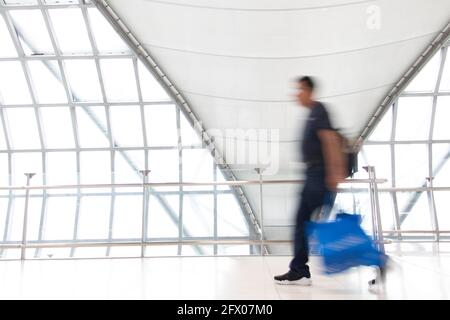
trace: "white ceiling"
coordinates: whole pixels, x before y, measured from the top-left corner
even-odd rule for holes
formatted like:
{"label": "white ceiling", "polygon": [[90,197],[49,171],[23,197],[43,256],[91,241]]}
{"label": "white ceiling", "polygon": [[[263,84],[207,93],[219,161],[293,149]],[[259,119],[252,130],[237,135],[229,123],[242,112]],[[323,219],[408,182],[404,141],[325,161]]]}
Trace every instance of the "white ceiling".
{"label": "white ceiling", "polygon": [[[301,75],[314,75],[320,80],[319,98],[328,104],[336,125],[356,136],[390,89],[450,19],[450,0],[378,0],[368,1],[346,0],[210,0],[110,0],[108,2],[133,33],[144,45],[175,85],[183,94],[207,129],[250,128],[280,129],[280,172],[275,178],[290,176],[298,158],[298,139],[305,113],[292,102],[292,80]],[[286,187],[279,188],[279,192],[274,190],[270,195],[284,198],[273,199],[282,211],[292,213],[292,205],[288,198],[290,193],[295,199],[295,192],[286,192]],[[270,221],[275,223],[285,219],[286,214],[274,215]],[[226,159],[232,157],[228,152],[224,153]]]}

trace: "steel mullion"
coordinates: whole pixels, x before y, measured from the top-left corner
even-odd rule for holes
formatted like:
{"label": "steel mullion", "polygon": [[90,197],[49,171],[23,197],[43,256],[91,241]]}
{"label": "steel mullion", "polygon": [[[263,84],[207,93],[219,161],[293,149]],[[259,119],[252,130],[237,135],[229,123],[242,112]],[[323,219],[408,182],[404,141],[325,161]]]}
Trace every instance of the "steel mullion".
{"label": "steel mullion", "polygon": [[[392,113],[393,111],[392,120],[392,127],[390,141],[393,142],[395,141],[396,131],[398,116],[398,99],[392,104]],[[397,230],[401,230],[401,223],[400,214],[398,209],[398,205],[397,192],[392,192],[392,198],[394,210],[394,216],[395,226]],[[392,187],[396,188],[396,171],[395,144],[392,142],[390,146],[391,150],[391,171]],[[398,234],[398,240],[401,240],[401,234]]]}
{"label": "steel mullion", "polygon": [[[432,115],[429,134],[428,153],[429,151],[429,183],[433,186],[434,173],[433,166],[433,145],[432,141],[433,137],[435,120],[437,106],[437,102],[438,98],[437,94],[439,91],[444,68],[446,59],[447,48],[441,48],[441,59],[436,85],[434,89],[434,93],[432,111]],[[434,198],[433,190],[429,190],[428,193],[429,204],[429,208],[431,211],[431,223],[435,230],[436,234],[436,241],[440,241],[439,226],[439,220],[437,214]]]}
{"label": "steel mullion", "polygon": [[[102,71],[100,64],[99,51],[95,39],[89,17],[86,7],[82,8],[82,13],[88,34],[89,40],[91,44],[93,51],[94,59],[96,67],[98,80],[100,85],[103,103],[102,105],[105,109],[107,124],[107,136],[110,146],[109,150],[111,162],[110,161],[111,173],[111,183],[115,184],[115,155],[116,157],[115,148],[115,142],[114,142],[111,124],[110,117],[108,101],[106,93]],[[108,239],[111,243],[113,237],[113,233],[114,219],[115,209],[116,191],[115,187],[111,187],[111,197],[109,217]],[[106,256],[110,256],[111,247],[106,247]]]}
{"label": "steel mullion", "polygon": [[[132,60],[133,64],[133,69],[138,96],[140,112],[141,122],[141,128],[144,145],[144,149],[148,147],[148,144],[146,130],[146,125],[144,108],[142,94],[140,79],[138,69],[137,58],[134,56]],[[143,235],[144,239],[147,239],[148,226],[149,206],[150,194],[147,192],[143,192],[143,197],[146,197],[143,200],[145,204],[144,211],[145,209],[143,223],[146,223],[143,227],[144,233]],[[139,170],[148,170],[148,152],[147,149],[144,153],[144,168],[139,168]],[[148,180],[148,175],[147,177],[143,180]],[[145,247],[144,247],[142,252],[145,252]],[[143,190],[147,191],[147,189]]]}
{"label": "steel mullion", "polygon": [[[62,52],[59,46],[54,29],[49,16],[48,9],[43,6],[42,0],[38,0],[38,2],[41,6],[40,7],[44,20],[52,45],[55,55],[58,59],[57,60],[60,76],[60,81],[64,88],[69,108],[71,115],[72,127],[76,149],[77,151],[76,155],[76,159],[77,173],[79,172],[80,165],[79,152],[79,148],[78,129],[75,112],[75,108],[72,103],[74,100],[74,95],[68,83],[66,74],[65,67],[61,58]],[[73,241],[76,241],[78,236],[78,229],[81,197],[80,196],[80,190],[78,187],[78,191],[75,212],[75,217],[73,235]],[[76,248],[72,248],[70,253],[70,257],[74,256]],[[78,179],[78,173],[77,175],[77,181]],[[44,225],[42,223],[41,227]]]}
{"label": "steel mullion", "polygon": [[[8,152],[7,156],[8,160],[8,183],[11,187],[12,183],[12,174],[11,151],[11,146],[8,127],[7,127],[4,113],[2,108],[0,108],[0,119],[3,127],[3,131]],[[10,217],[11,213],[12,202],[14,198],[12,190],[8,191],[8,205],[5,220],[5,224],[3,236],[3,242],[7,241],[8,227]],[[0,249],[0,259],[2,258],[4,253],[4,249]],[[0,94],[0,107],[4,101],[3,100]]]}
{"label": "steel mullion", "polygon": [[[27,64],[24,59],[25,55],[18,36],[17,30],[14,25],[8,11],[6,9],[3,13],[3,17],[13,42],[22,67],[29,92],[33,106],[34,111],[35,115],[35,119],[37,123],[38,133],[42,151],[42,160],[43,182],[45,182],[46,159],[45,152],[45,144],[40,113],[37,104],[36,92],[31,79],[31,74]],[[9,220],[5,222],[5,230],[4,239],[7,240],[9,234],[10,226],[7,225],[10,224],[10,212],[11,208],[10,203],[8,206],[8,215],[7,220]],[[12,151],[9,156],[10,168],[10,180],[12,180]],[[43,201],[41,209],[41,215],[45,210],[45,200],[43,196]]]}
{"label": "steel mullion", "polygon": [[[9,222],[11,218],[11,212],[13,207],[14,195],[13,191],[11,189],[8,194],[8,199],[9,197],[7,212],[5,222],[3,238],[3,242],[6,242],[7,240],[10,228],[10,224]],[[11,187],[13,185],[12,180],[12,153],[8,153],[8,182]],[[0,257],[3,257],[4,251],[2,248],[0,251]]]}
{"label": "steel mullion", "polygon": [[[182,182],[183,180],[183,151],[182,147],[181,126],[180,112],[179,108],[175,108],[176,112],[177,137],[178,158],[179,172],[179,181]],[[184,199],[184,187],[180,185],[179,190],[180,193],[178,198],[179,200],[179,208],[178,231],[178,236],[180,242],[183,238],[183,213],[184,203],[183,205]],[[181,256],[182,254],[182,246],[183,245],[179,244],[177,250],[177,254]]]}
{"label": "steel mullion", "polygon": [[[99,105],[106,106],[107,101],[106,92],[104,85],[99,58],[100,55],[94,38],[93,31],[91,26],[90,19],[86,7],[81,7],[82,13],[88,35],[93,51],[94,62],[95,62],[98,80],[100,85],[103,103]],[[114,219],[115,205],[116,191],[114,187],[111,189],[110,200],[111,198],[110,205],[108,235],[108,241],[111,242],[113,235],[113,225]],[[109,122],[108,123],[109,126],[107,130],[108,132],[107,134],[110,145],[109,151],[111,152],[111,180],[113,184],[115,181],[115,176],[113,175],[114,169],[114,164],[115,154],[112,147],[113,145],[113,141],[111,129]],[[109,257],[110,255],[111,247],[108,246],[106,249],[106,256]]]}

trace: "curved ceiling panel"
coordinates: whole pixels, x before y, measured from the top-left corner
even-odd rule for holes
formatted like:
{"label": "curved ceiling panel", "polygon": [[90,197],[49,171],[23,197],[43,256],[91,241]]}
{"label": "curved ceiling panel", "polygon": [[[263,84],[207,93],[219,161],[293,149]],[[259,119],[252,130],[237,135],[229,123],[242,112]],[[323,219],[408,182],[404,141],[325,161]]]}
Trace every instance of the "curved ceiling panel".
{"label": "curved ceiling panel", "polygon": [[[336,125],[347,130],[351,135],[356,136],[389,91],[448,22],[450,18],[450,0],[375,0],[371,1],[341,0],[336,1],[296,0],[220,0],[212,2],[207,0],[109,0],[108,2],[134,35],[143,45],[186,98],[206,129],[220,129],[223,137],[227,135],[225,129],[229,128],[278,129],[281,142],[278,161],[280,170],[274,178],[295,175],[297,171],[294,159],[298,159],[298,134],[302,128],[305,115],[293,102],[292,80],[301,75],[315,75],[320,81],[319,98],[328,103]],[[218,144],[226,160],[234,155]],[[237,171],[237,177],[246,177]]]}

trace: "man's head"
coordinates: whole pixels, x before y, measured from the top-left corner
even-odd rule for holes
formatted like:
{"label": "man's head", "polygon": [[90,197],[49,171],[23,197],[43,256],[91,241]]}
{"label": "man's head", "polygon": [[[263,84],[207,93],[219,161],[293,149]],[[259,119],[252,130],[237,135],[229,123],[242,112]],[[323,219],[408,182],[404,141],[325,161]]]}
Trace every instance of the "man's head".
{"label": "man's head", "polygon": [[296,93],[297,102],[301,105],[306,107],[310,107],[313,103],[313,96],[315,85],[315,84],[311,77],[307,76],[303,76],[303,77],[298,78],[297,83],[297,95]]}

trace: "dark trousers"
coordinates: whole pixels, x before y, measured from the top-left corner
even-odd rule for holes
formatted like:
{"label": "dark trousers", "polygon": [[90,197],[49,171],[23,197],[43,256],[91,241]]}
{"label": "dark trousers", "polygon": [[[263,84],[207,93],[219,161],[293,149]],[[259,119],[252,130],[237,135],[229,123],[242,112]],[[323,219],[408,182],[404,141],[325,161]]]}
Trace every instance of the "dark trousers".
{"label": "dark trousers", "polygon": [[325,183],[325,169],[322,167],[316,167],[307,169],[305,186],[301,194],[301,199],[298,208],[296,219],[296,224],[294,238],[294,257],[290,264],[290,269],[300,275],[310,276],[309,268],[307,264],[309,252],[306,230],[307,222],[310,221],[312,213],[317,209],[318,210],[323,206],[327,206],[332,207],[335,199],[335,193],[328,190]]}

